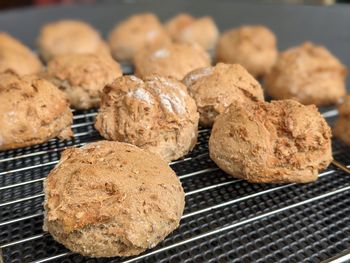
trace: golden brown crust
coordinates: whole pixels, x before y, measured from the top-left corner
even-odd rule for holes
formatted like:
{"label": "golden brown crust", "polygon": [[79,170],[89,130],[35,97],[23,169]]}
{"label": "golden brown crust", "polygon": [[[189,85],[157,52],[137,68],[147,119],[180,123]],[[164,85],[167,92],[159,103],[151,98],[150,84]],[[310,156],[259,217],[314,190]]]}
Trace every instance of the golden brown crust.
{"label": "golden brown crust", "polygon": [[282,100],[284,101],[260,102],[253,104],[246,104],[234,103],[222,114],[215,121],[209,142],[210,156],[220,168],[233,176],[257,183],[305,183],[317,180],[319,171],[326,168],[332,160],[331,141],[331,131],[325,120],[318,111],[315,105],[305,106],[293,100]]}
{"label": "golden brown crust", "polygon": [[140,77],[144,78],[152,74],[156,74],[167,77],[173,77],[179,80],[182,80],[186,74],[193,70],[198,68],[210,66],[211,62],[209,56],[206,51],[196,44],[180,43],[172,43],[174,44],[165,45],[157,48],[145,49],[137,53],[134,60],[135,68],[135,74]]}
{"label": "golden brown crust", "polygon": [[141,13],[139,14],[130,16],[130,17],[115,26],[115,27],[111,32],[109,36],[109,44],[114,58],[120,61],[132,61],[135,54],[140,50],[154,46],[158,46],[169,43],[171,42],[170,37],[166,32],[156,16],[150,13]]}
{"label": "golden brown crust", "polygon": [[24,45],[19,41],[8,34],[4,32],[0,32],[0,73],[8,71],[11,71],[18,75],[22,76],[25,75],[39,73],[42,69],[42,65],[39,59],[29,48]]}
{"label": "golden brown crust", "polygon": [[64,93],[60,91],[52,84],[44,80],[34,76],[29,76],[19,77],[13,74],[4,73],[0,75],[0,128],[0,150],[4,150],[28,146],[44,142],[57,136],[63,139],[69,138],[73,135],[70,127],[72,123],[72,114],[69,108],[68,101]]}
{"label": "golden brown crust", "polygon": [[286,50],[280,54],[276,63],[272,70],[265,80],[265,89],[274,99],[294,99],[304,104],[314,104],[321,106],[336,103],[339,98],[345,95],[345,79],[347,72],[345,66],[341,64],[339,60],[332,55],[325,47],[317,46],[309,42],[307,42],[299,46]]}
{"label": "golden brown crust", "polygon": [[346,95],[337,106],[339,114],[339,116],[334,125],[334,135],[348,145],[350,145],[350,95]]}
{"label": "golden brown crust", "polygon": [[232,103],[242,102],[246,103],[250,103],[258,101],[264,101],[263,91],[259,83],[241,66],[237,64],[229,64],[219,63],[214,67],[208,67],[195,70],[186,75],[182,82],[189,88],[187,89],[196,102],[198,110],[200,114],[200,124],[203,126],[211,126],[218,115],[224,112],[227,107]]}
{"label": "golden brown crust", "polygon": [[132,145],[116,142],[101,141],[89,144],[81,148],[72,148],[63,152],[60,162],[50,173],[45,184],[45,223],[44,228],[49,231],[54,238],[71,250],[86,256],[101,257],[124,256],[136,255],[155,246],[177,227],[184,210],[184,192],[180,182],[174,173],[166,163],[157,156]]}
{"label": "golden brown crust", "polygon": [[227,63],[234,63],[241,64],[251,74],[255,77],[263,77],[270,71],[276,60],[278,52],[276,44],[276,38],[273,32],[265,26],[259,25],[253,26],[244,26],[224,32],[220,37],[218,42],[216,51],[217,53],[217,61]]}
{"label": "golden brown crust", "polygon": [[197,18],[195,18],[190,15],[185,13],[181,13],[172,18],[166,22],[165,27],[171,37],[174,41],[188,43],[195,43],[199,45],[203,48],[207,50],[214,48],[218,39],[219,33],[215,23],[212,18],[208,16]]}
{"label": "golden brown crust", "polygon": [[47,71],[45,74],[45,78],[53,83],[67,94],[70,101],[71,107],[79,109],[87,109],[100,106],[100,96],[105,85],[112,83],[118,77],[122,76],[122,72],[119,64],[109,57],[93,54],[67,54],[54,57],[48,64]]}
{"label": "golden brown crust", "polygon": [[74,20],[70,20],[61,20],[47,24],[43,27],[41,29],[37,42],[42,57],[45,61],[49,61],[54,56],[73,53],[96,53],[108,56],[110,53],[107,44],[102,39],[97,31],[90,25],[82,21]]}
{"label": "golden brown crust", "polygon": [[159,154],[164,160],[169,161],[180,158],[190,151],[194,146],[197,140],[197,132],[199,115],[194,101],[189,95],[185,86],[180,82],[174,79],[157,76],[151,76],[143,81],[133,76],[123,76],[111,84],[106,86],[101,101],[101,107],[96,119],[95,127],[103,137],[107,139],[131,143],[149,151]]}

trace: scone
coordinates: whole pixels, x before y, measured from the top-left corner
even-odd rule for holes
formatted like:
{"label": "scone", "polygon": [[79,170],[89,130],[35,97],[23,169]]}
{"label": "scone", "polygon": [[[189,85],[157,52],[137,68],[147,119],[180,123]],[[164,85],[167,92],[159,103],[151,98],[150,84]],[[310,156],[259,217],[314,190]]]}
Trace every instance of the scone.
{"label": "scone", "polygon": [[72,251],[86,256],[97,257],[132,256],[154,247],[175,229],[178,227],[184,208],[184,192],[180,182],[176,175],[167,164],[156,155],[129,144],[116,142],[101,141],[89,144],[81,148],[72,148],[64,151],[59,163],[50,173],[44,186],[45,198],[45,211],[44,230],[49,231],[56,241],[61,243]]}
{"label": "scone", "polygon": [[346,67],[324,47],[315,45],[309,42],[307,42],[299,46],[287,50],[281,53],[275,65],[270,73],[266,78],[264,88],[270,96],[276,99],[294,99],[304,104],[314,104],[322,106],[336,103],[339,98],[345,95],[346,91],[345,86],[345,80],[347,73]]}
{"label": "scone", "polygon": [[154,73],[165,77],[169,76],[177,79],[182,80],[186,74],[195,69],[210,66],[211,62],[209,56],[206,51],[196,44],[180,43],[171,44],[156,48],[142,50],[136,54],[134,61],[135,67],[135,74],[140,77],[144,78]]}
{"label": "scone", "polygon": [[5,71],[10,71],[18,75],[23,76],[21,75],[36,74],[42,70],[42,65],[39,59],[29,48],[24,45],[19,41],[8,34],[4,32],[0,32],[0,73],[7,72]]}
{"label": "scone", "polygon": [[131,62],[136,52],[152,46],[157,46],[165,44],[171,42],[170,36],[167,33],[155,15],[150,13],[140,13],[142,14],[133,15],[128,18],[115,26],[115,27],[111,32],[109,36],[109,45],[111,49],[113,57],[119,61],[124,61]]}
{"label": "scone", "polygon": [[338,105],[338,108],[339,116],[334,126],[334,135],[340,139],[348,145],[350,145],[350,95],[346,95]]}
{"label": "scone", "polygon": [[68,101],[64,93],[59,90],[59,89],[49,82],[34,76],[29,75],[22,77],[8,73],[1,73],[0,78],[0,150],[7,150],[42,143],[57,136],[62,139],[70,138],[73,135],[70,126],[73,120]]}
{"label": "scone", "polygon": [[254,103],[257,101],[264,101],[263,91],[259,83],[241,66],[237,64],[230,64],[218,63],[216,66],[197,69],[187,74],[183,80],[183,83],[187,86],[189,93],[195,100],[200,116],[200,124],[203,126],[211,126],[218,115],[224,112],[227,107],[232,103],[242,102],[247,103]]}
{"label": "scone", "polygon": [[168,32],[174,41],[178,42],[191,43],[196,43],[206,50],[209,50],[214,48],[218,39],[219,32],[215,23],[212,18],[208,16],[197,18],[185,13],[181,13],[172,18],[166,22],[165,27]]}
{"label": "scone", "polygon": [[82,21],[74,20],[61,20],[44,25],[41,29],[37,42],[40,54],[45,61],[49,61],[54,56],[72,53],[98,53],[104,55],[109,55],[110,53],[108,46],[102,39],[99,33],[90,25]]}
{"label": "scone", "polygon": [[332,160],[331,139],[331,131],[325,120],[318,111],[315,105],[305,106],[293,100],[280,100],[282,101],[258,102],[254,104],[238,104],[234,103],[222,114],[215,120],[209,142],[210,157],[222,170],[235,177],[244,179],[254,183],[307,183],[317,180],[319,171],[326,168]]}
{"label": "scone", "polygon": [[220,37],[217,46],[217,61],[220,62],[240,64],[247,69],[250,74],[257,78],[265,76],[270,71],[276,60],[278,53],[276,42],[276,38],[273,32],[270,31],[267,27],[259,25],[254,26],[244,26],[224,32]]}
{"label": "scone", "polygon": [[133,144],[159,155],[165,160],[169,162],[185,155],[195,146],[197,139],[199,115],[194,101],[189,95],[184,85],[175,79],[158,76],[150,76],[143,81],[133,76],[124,76],[119,78],[111,84],[106,86],[101,101],[101,107],[96,118],[95,127],[104,138]]}
{"label": "scone", "polygon": [[57,56],[50,60],[48,64],[46,73],[43,74],[45,78],[53,83],[67,94],[72,107],[78,109],[86,109],[98,107],[100,103],[100,96],[105,85],[111,83],[118,77],[122,76],[122,72],[119,64],[110,57],[93,54],[68,54]]}

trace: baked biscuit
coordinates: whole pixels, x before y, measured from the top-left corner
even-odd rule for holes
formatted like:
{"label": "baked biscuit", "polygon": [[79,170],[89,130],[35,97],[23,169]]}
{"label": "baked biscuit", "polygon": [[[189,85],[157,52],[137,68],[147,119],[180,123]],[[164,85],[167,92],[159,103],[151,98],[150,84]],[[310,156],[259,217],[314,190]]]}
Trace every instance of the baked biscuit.
{"label": "baked biscuit", "polygon": [[198,68],[210,66],[211,62],[209,56],[206,51],[196,44],[180,43],[171,44],[156,48],[143,50],[137,53],[134,60],[135,68],[135,74],[140,77],[144,78],[154,73],[163,76],[168,76],[173,77],[181,81],[185,75],[191,71]]}
{"label": "baked biscuit", "polygon": [[185,13],[181,13],[172,18],[166,22],[165,27],[168,32],[174,41],[178,42],[191,43],[196,43],[206,50],[209,50],[214,48],[218,39],[219,32],[215,23],[211,17],[207,16],[199,18],[195,18],[190,15]]}
{"label": "baked biscuit", "polygon": [[185,86],[180,82],[175,79],[157,76],[150,76],[143,81],[133,76],[124,76],[119,78],[111,84],[106,86],[101,101],[101,107],[96,118],[95,128],[99,131],[102,136],[107,139],[131,143],[149,151],[159,154],[163,159],[169,162],[185,155],[195,146],[197,139],[199,115],[194,101],[189,95]]}
{"label": "baked biscuit", "polygon": [[254,26],[244,26],[224,32],[220,37],[217,46],[217,61],[220,62],[240,64],[247,69],[250,74],[257,78],[265,76],[270,71],[276,60],[278,52],[276,45],[276,38],[273,32],[270,31],[267,27],[259,25]]}
{"label": "baked biscuit", "polygon": [[115,142],[101,141],[89,144],[81,148],[72,148],[64,151],[59,163],[50,173],[44,186],[45,198],[45,211],[44,230],[48,230],[54,238],[72,251],[86,256],[97,257],[130,256],[139,254],[147,249],[154,247],[175,229],[179,226],[179,222],[184,210],[184,192],[179,180],[167,164],[156,155],[129,144]]}
{"label": "baked biscuit", "polygon": [[4,32],[0,32],[0,73],[3,72],[10,71],[18,75],[23,76],[21,75],[36,74],[42,70],[42,65],[39,59],[29,48],[24,45],[19,41],[8,34]]}
{"label": "baked biscuit", "polygon": [[110,56],[110,52],[107,44],[102,39],[99,33],[90,25],[82,21],[74,20],[60,20],[58,21],[47,24],[41,28],[40,34],[37,41],[40,53],[42,57],[45,61],[49,61],[54,56],[72,53],[97,53]]}
{"label": "baked biscuit", "polygon": [[350,95],[346,95],[338,105],[338,108],[339,116],[335,123],[334,128],[334,135],[340,139],[348,145],[350,145]]}
{"label": "baked biscuit", "polygon": [[169,36],[155,15],[150,13],[140,13],[142,14],[133,15],[128,18],[115,26],[115,27],[111,32],[109,36],[109,43],[112,53],[113,57],[119,61],[125,61],[129,62],[133,60],[134,55],[140,50],[153,46],[157,46],[172,42]]}
{"label": "baked biscuit", "polygon": [[263,91],[259,83],[241,66],[237,64],[228,64],[218,63],[216,66],[197,69],[187,74],[183,80],[183,82],[188,88],[189,94],[193,97],[196,102],[197,107],[200,114],[200,124],[203,126],[211,126],[218,115],[224,112],[224,111],[230,104],[235,102],[254,103],[257,101],[264,101]]}
{"label": "baked biscuit", "polygon": [[7,150],[42,143],[57,136],[62,139],[70,138],[73,135],[70,126],[72,123],[72,114],[69,108],[68,100],[63,92],[49,82],[34,76],[29,75],[22,77],[8,73],[1,73],[0,78],[0,150]]}
{"label": "baked biscuit", "polygon": [[299,46],[287,50],[281,53],[275,65],[270,73],[266,78],[264,87],[269,95],[276,99],[294,99],[304,104],[315,104],[319,106],[327,105],[336,103],[339,98],[345,95],[346,91],[345,86],[345,80],[347,73],[346,67],[324,47],[315,45],[309,42],[307,42]]}
{"label": "baked biscuit", "polygon": [[80,54],[72,54],[60,55],[55,57],[49,61],[45,75],[45,78],[49,80],[66,93],[73,108],[80,109],[86,109],[98,107],[100,103],[100,96],[105,85],[111,83],[118,77],[122,76],[122,72],[119,64],[109,57],[93,54]]}
{"label": "baked biscuit", "polygon": [[305,106],[293,100],[283,100],[268,102],[258,102],[254,104],[246,104],[234,103],[222,114],[215,120],[209,142],[210,157],[219,167],[232,176],[256,183],[307,183],[317,180],[319,171],[326,168],[332,160],[331,139],[331,131],[325,120],[318,111],[315,105]]}

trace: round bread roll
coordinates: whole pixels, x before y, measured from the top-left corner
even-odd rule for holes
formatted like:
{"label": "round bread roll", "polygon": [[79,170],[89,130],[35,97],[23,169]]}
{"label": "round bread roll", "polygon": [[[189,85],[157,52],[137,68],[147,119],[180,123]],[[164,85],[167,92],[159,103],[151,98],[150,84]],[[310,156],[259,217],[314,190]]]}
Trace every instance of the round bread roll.
{"label": "round bread roll", "polygon": [[174,41],[188,43],[196,43],[206,50],[209,50],[214,48],[218,39],[219,32],[215,23],[212,18],[208,16],[199,18],[195,18],[190,15],[185,13],[181,13],[166,22],[165,27],[168,32]]}
{"label": "round bread roll", "polygon": [[19,41],[8,34],[4,32],[0,32],[0,73],[10,71],[18,75],[23,76],[21,75],[36,74],[42,70],[42,64],[38,58],[29,48],[24,45]]}
{"label": "round bread roll", "polygon": [[218,63],[216,66],[197,69],[187,74],[183,80],[183,82],[188,88],[189,94],[193,97],[196,102],[197,107],[200,114],[200,124],[203,126],[211,126],[218,115],[224,112],[229,105],[234,102],[241,102],[250,103],[258,101],[264,101],[263,91],[259,83],[241,66],[237,64],[230,64]]}
{"label": "round bread roll", "polygon": [[220,37],[217,46],[217,61],[228,63],[236,63],[240,64],[247,69],[250,74],[257,78],[265,76],[270,71],[276,60],[278,53],[276,45],[276,38],[273,32],[270,31],[267,27],[259,25],[254,26],[244,26],[224,32]]}
{"label": "round bread roll", "polygon": [[122,72],[119,64],[110,57],[93,54],[81,54],[77,53],[73,54],[60,55],[55,57],[49,61],[45,78],[49,80],[66,93],[73,108],[80,109],[86,109],[98,107],[100,103],[100,96],[105,85],[111,83],[118,77],[122,76]]}
{"label": "round bread roll", "polygon": [[174,79],[157,76],[150,76],[143,81],[133,76],[124,76],[119,78],[111,84],[105,87],[101,102],[101,107],[96,118],[95,128],[99,131],[102,136],[107,139],[131,143],[149,151],[159,154],[163,159],[169,162],[185,155],[195,146],[197,140],[199,115],[194,101],[189,95],[185,86],[180,82]]}
{"label": "round bread roll", "polygon": [[307,183],[317,180],[319,171],[327,167],[332,160],[331,141],[331,131],[325,120],[318,111],[315,105],[305,106],[293,100],[281,100],[283,101],[259,102],[252,104],[246,104],[234,103],[222,114],[215,121],[209,142],[210,157],[222,170],[235,177],[244,179],[254,183]]}
{"label": "round bread roll", "polygon": [[45,61],[49,61],[54,56],[72,53],[97,53],[105,55],[110,55],[109,49],[106,43],[102,39],[97,31],[90,25],[82,21],[74,20],[62,20],[50,23],[42,27],[37,42],[42,57]]}
{"label": "round bread roll", "polygon": [[135,15],[131,16],[117,25],[115,27],[112,31],[109,36],[109,44],[114,58],[120,61],[132,61],[135,53],[151,46],[156,46],[165,44],[171,42],[170,36],[168,35],[156,16],[150,13],[142,13]]}
{"label": "round bread roll", "polygon": [[281,53],[275,65],[270,73],[265,80],[265,89],[274,99],[294,99],[304,104],[314,104],[321,106],[336,103],[339,98],[345,95],[346,91],[345,86],[345,80],[347,73],[346,67],[325,48],[321,46],[317,46],[309,42],[307,42],[299,46],[289,49]]}
{"label": "round bread roll", "polygon": [[346,95],[338,105],[337,109],[338,107],[339,116],[334,126],[334,135],[340,139],[345,143],[350,146],[350,95]]}
{"label": "round bread roll", "polygon": [[61,139],[69,138],[73,135],[70,126],[73,121],[67,98],[59,89],[49,82],[34,76],[29,75],[22,77],[8,73],[1,73],[0,78],[0,150],[7,150],[42,143],[57,136]]}
{"label": "round bread roll", "polygon": [[182,80],[186,74],[193,70],[198,68],[210,66],[211,62],[208,54],[199,45],[183,43],[175,43],[156,48],[143,50],[137,53],[134,60],[135,66],[135,74],[140,77],[144,78],[155,73],[162,76],[173,77],[179,80]]}
{"label": "round bread roll", "polygon": [[44,230],[48,230],[54,238],[72,251],[86,256],[99,257],[130,256],[139,254],[147,249],[154,247],[169,234],[178,227],[184,208],[184,192],[180,182],[176,175],[167,164],[156,155],[129,144],[115,142],[102,141],[89,144],[81,148],[72,148],[64,151],[59,163],[50,173],[46,180],[44,187],[45,197],[45,217]]}

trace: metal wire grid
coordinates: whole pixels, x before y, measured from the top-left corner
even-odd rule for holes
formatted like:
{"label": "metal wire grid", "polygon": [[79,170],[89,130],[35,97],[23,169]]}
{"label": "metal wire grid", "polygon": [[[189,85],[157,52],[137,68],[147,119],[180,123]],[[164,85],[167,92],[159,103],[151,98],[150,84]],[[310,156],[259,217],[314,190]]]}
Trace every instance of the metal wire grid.
{"label": "metal wire grid", "polygon": [[[334,139],[333,148],[335,159],[340,162],[340,168],[332,165],[322,173],[316,183],[301,185],[290,184],[284,185],[250,184],[245,181],[232,178],[220,170],[209,158],[207,142],[210,133],[210,129],[201,129],[197,146],[187,157],[170,164],[179,176],[186,193],[186,206],[180,227],[155,248],[133,258],[115,258],[112,262],[140,262],[146,260],[150,262],[202,262],[206,261],[233,262],[318,262],[329,258],[350,247],[350,183],[343,165],[350,164],[349,148]],[[93,125],[96,111],[75,111],[73,129],[75,135],[74,139],[67,141],[60,141],[53,139],[44,144],[4,152],[0,153],[0,246],[4,262],[110,262],[110,259],[89,259],[72,253],[52,239],[50,235],[42,231],[43,215],[42,209],[43,196],[42,182],[49,172],[59,160],[60,152],[70,146],[81,146],[87,143],[101,139]],[[337,111],[329,110],[323,114],[331,122]]]}

